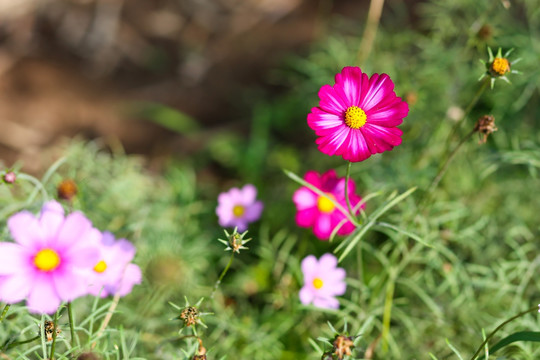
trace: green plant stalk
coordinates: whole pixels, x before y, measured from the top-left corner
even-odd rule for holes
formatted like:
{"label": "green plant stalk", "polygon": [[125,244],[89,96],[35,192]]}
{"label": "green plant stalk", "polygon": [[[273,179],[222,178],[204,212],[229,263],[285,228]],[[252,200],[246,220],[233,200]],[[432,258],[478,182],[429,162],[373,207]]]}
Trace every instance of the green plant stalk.
{"label": "green plant stalk", "polygon": [[389,282],[386,289],[386,293],[385,300],[383,316],[383,327],[381,336],[382,338],[382,350],[385,354],[388,350],[388,340],[387,338],[390,330],[391,314],[392,307],[393,303],[393,299],[395,287],[395,276],[393,272],[391,272],[389,278]]}
{"label": "green plant stalk", "polygon": [[12,343],[7,346],[7,349],[10,349],[14,347],[32,342],[36,340],[40,339],[40,337],[42,336],[38,335],[34,337],[33,338],[21,341],[15,342]]}
{"label": "green plant stalk", "polygon": [[70,340],[71,346],[72,347],[76,346],[75,345],[75,340],[74,321],[72,307],[72,306],[71,302],[68,302],[67,305],[69,322],[70,330],[71,342]]}
{"label": "green plant stalk", "polygon": [[481,87],[477,91],[473,97],[473,98],[465,110],[463,116],[456,123],[452,129],[447,139],[446,146],[446,152],[450,151],[449,150],[451,139],[453,138],[459,127],[464,120],[469,114],[480,98],[486,89],[489,82],[489,78],[486,78],[482,83]]}
{"label": "green plant stalk", "polygon": [[0,322],[2,322],[6,315],[10,307],[10,304],[6,304],[4,307],[4,308],[0,316]]}
{"label": "green plant stalk", "polygon": [[345,197],[347,205],[348,210],[352,217],[356,219],[356,216],[353,211],[352,208],[349,197],[349,185],[350,171],[352,164],[352,162],[348,161],[347,170],[346,169],[345,188]]}
{"label": "green plant stalk", "polygon": [[469,140],[476,131],[473,129],[464,137],[449,155],[445,161],[441,168],[431,183],[428,189],[428,194],[432,192],[436,188],[448,169],[449,165],[456,155],[464,143]]}
{"label": "green plant stalk", "polygon": [[234,252],[232,252],[228,263],[220,275],[214,286],[213,290],[210,296],[211,300],[214,297],[215,293],[220,285],[222,280],[226,274],[230,267],[232,263],[234,256]]}
{"label": "green plant stalk", "polygon": [[484,341],[478,348],[477,350],[471,358],[471,360],[475,360],[481,352],[484,347],[497,332],[503,327],[507,324],[516,319],[529,313],[538,311],[538,305],[534,307],[520,313],[510,318],[502,323],[489,334],[489,335]]}
{"label": "green plant stalk", "polygon": [[[54,316],[53,323],[53,332],[52,337],[53,335],[52,341],[49,359],[52,360],[54,360],[55,347],[56,343],[57,335],[58,312],[59,311],[56,311]],[[44,328],[41,330],[45,332],[45,328]]]}

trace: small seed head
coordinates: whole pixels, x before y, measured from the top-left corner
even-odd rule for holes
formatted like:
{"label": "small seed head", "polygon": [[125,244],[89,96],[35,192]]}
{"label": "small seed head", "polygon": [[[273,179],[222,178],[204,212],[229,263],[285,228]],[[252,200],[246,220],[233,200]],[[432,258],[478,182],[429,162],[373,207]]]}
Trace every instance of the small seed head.
{"label": "small seed head", "polygon": [[474,131],[479,133],[480,136],[479,143],[480,144],[486,143],[488,135],[498,130],[495,124],[495,118],[491,115],[485,115],[480,117],[474,127]]}
{"label": "small seed head", "polygon": [[71,179],[65,179],[58,185],[57,189],[57,193],[59,198],[64,200],[71,201],[76,195],[78,191],[78,189],[76,183]]}
{"label": "small seed head", "polygon": [[198,322],[199,318],[199,313],[198,309],[192,306],[188,306],[181,311],[180,317],[183,321],[185,326],[189,326],[194,325]]}
{"label": "small seed head", "polygon": [[336,355],[339,360],[342,360],[346,354],[347,355],[349,356],[352,354],[351,349],[354,348],[353,337],[349,337],[342,335],[336,335],[336,336],[333,343],[333,350],[334,350],[333,354]]}
{"label": "small seed head", "polygon": [[[44,332],[45,332],[46,340],[48,341],[52,341],[55,327],[53,321],[45,321]],[[57,335],[61,333],[61,331],[57,324],[56,329],[56,333]]]}

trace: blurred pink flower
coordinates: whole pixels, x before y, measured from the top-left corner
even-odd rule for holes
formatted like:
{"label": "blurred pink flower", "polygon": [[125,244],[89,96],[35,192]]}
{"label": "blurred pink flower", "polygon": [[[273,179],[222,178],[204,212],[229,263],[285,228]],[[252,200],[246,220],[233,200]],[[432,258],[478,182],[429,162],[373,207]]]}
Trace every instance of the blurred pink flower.
{"label": "blurred pink flower", "polygon": [[140,284],[142,279],[141,271],[139,267],[131,262],[136,252],[135,247],[128,241],[124,239],[115,240],[114,235],[108,232],[104,232],[101,240],[100,253],[100,258],[95,264],[89,276],[89,293],[98,296],[105,297],[111,295],[117,295],[124,296],[130,293],[135,284]]}
{"label": "blurred pink flower", "polygon": [[16,213],[8,219],[7,224],[15,243],[0,242],[0,276],[4,276],[0,286],[0,300],[10,304],[26,299],[29,311],[39,313],[54,313],[62,301],[71,301],[80,296],[87,294],[86,277],[99,258],[98,244],[101,234],[81,212],[74,212],[65,217],[63,207],[56,200],[44,203],[39,218],[26,211]]}
{"label": "blurred pink flower", "polygon": [[315,307],[334,309],[339,308],[339,301],[334,297],[345,294],[346,286],[345,280],[346,274],[345,269],[337,267],[337,260],[334,255],[327,253],[321,257],[319,261],[312,254],[303,259],[301,266],[304,278],[304,284],[299,293],[300,301],[305,305],[312,303]]}
{"label": "blurred pink flower", "polygon": [[354,162],[362,161],[368,158],[373,154],[391,150],[394,146],[400,145],[402,132],[397,127],[408,114],[409,109],[407,103],[395,95],[393,82],[387,74],[373,74],[370,78],[357,67],[344,67],[340,73],[335,75],[335,86],[325,85],[319,90],[320,105],[313,108],[307,118],[308,125],[312,128],[318,137],[316,142],[320,151],[328,155],[340,155],[346,160]]}
{"label": "blurred pink flower", "polygon": [[[321,176],[316,171],[308,171],[304,177],[305,181],[327,194],[327,196],[321,196],[310,189],[306,187],[302,187],[295,192],[293,196],[293,200],[297,208],[296,219],[297,226],[308,228],[313,227],[313,231],[316,237],[322,240],[328,240],[334,229],[341,223],[343,223],[337,232],[338,235],[347,235],[353,232],[355,228],[354,224],[347,220],[343,212],[328,199],[332,198],[347,211],[347,206],[345,196],[345,178],[337,178],[335,170],[329,170]],[[350,202],[353,210],[361,200],[361,197],[355,194],[355,184],[353,180],[349,178],[348,193]],[[357,209],[356,214],[366,206],[363,204]]]}
{"label": "blurred pink flower", "polygon": [[257,190],[254,185],[248,184],[241,189],[232,188],[227,192],[221,193],[218,197],[218,205],[216,210],[219,220],[219,224],[223,227],[237,227],[238,232],[246,231],[248,223],[254,222],[260,218],[263,208],[263,203],[260,201],[256,201]]}

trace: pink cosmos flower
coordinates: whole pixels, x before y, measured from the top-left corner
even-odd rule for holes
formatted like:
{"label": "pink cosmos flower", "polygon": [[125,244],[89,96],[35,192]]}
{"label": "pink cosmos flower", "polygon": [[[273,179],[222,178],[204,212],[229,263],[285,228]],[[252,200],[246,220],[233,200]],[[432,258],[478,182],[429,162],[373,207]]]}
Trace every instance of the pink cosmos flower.
{"label": "pink cosmos flower", "polygon": [[[339,235],[347,235],[353,232],[355,228],[354,224],[347,220],[343,212],[330,201],[331,197],[347,211],[347,206],[345,196],[345,178],[338,178],[334,170],[329,170],[321,176],[316,171],[308,171],[304,178],[305,181],[324,192],[327,196],[321,196],[310,189],[306,187],[302,187],[295,192],[293,196],[293,200],[297,208],[296,219],[297,226],[308,228],[313,227],[314,234],[321,240],[328,240],[331,234],[338,225],[342,224],[337,233]],[[356,208],[362,197],[355,194],[355,184],[353,180],[349,178],[348,193],[350,202],[352,209]],[[366,206],[363,204],[358,207],[356,213],[359,213],[361,208]]]}
{"label": "pink cosmos flower", "polygon": [[221,193],[218,197],[218,205],[216,210],[219,220],[219,224],[223,227],[237,227],[238,232],[246,231],[248,223],[254,222],[260,218],[263,208],[263,203],[260,201],[256,201],[257,190],[254,185],[248,184],[241,189],[232,188],[227,192]]}
{"label": "pink cosmos flower", "polygon": [[136,252],[135,247],[128,241],[124,239],[115,240],[114,235],[108,232],[104,232],[101,240],[100,249],[100,256],[89,276],[89,293],[98,296],[105,297],[111,295],[117,295],[124,296],[130,293],[135,284],[140,284],[142,279],[141,271],[139,267],[131,262]]}
{"label": "pink cosmos flower", "polygon": [[81,212],[74,212],[65,217],[63,207],[57,201],[51,201],[44,204],[40,216],[36,217],[29,212],[23,211],[15,214],[8,219],[7,226],[16,243],[0,242],[0,275],[3,279],[0,285],[0,300],[10,304],[26,299],[28,310],[37,313],[54,313],[62,301],[70,301],[87,293],[86,276],[99,259],[98,244],[101,234]]}
{"label": "pink cosmos flower", "polygon": [[337,258],[331,254],[327,253],[321,257],[319,261],[312,254],[303,259],[301,266],[304,278],[304,284],[299,293],[300,301],[305,305],[312,303],[315,307],[334,309],[339,308],[339,301],[334,297],[345,294],[346,286],[345,280],[346,274],[345,269],[337,267]]}
{"label": "pink cosmos flower", "polygon": [[313,108],[307,118],[308,125],[312,128],[319,137],[316,141],[319,150],[328,155],[340,155],[346,160],[354,162],[362,161],[374,154],[390,150],[401,143],[402,130],[396,128],[408,114],[409,109],[407,103],[395,95],[393,82],[387,74],[373,74],[370,78],[357,67],[346,67],[339,73],[335,75],[335,86],[325,85],[319,90],[320,105]]}

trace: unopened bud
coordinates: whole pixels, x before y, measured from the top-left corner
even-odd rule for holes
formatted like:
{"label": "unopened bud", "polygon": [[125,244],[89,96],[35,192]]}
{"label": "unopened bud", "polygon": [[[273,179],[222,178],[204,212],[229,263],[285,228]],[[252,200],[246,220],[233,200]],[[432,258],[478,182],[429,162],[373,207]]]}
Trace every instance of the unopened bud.
{"label": "unopened bud", "polygon": [[77,194],[78,190],[76,183],[72,180],[70,179],[65,179],[58,185],[57,190],[58,196],[59,198],[64,200],[71,201],[76,194]]}

